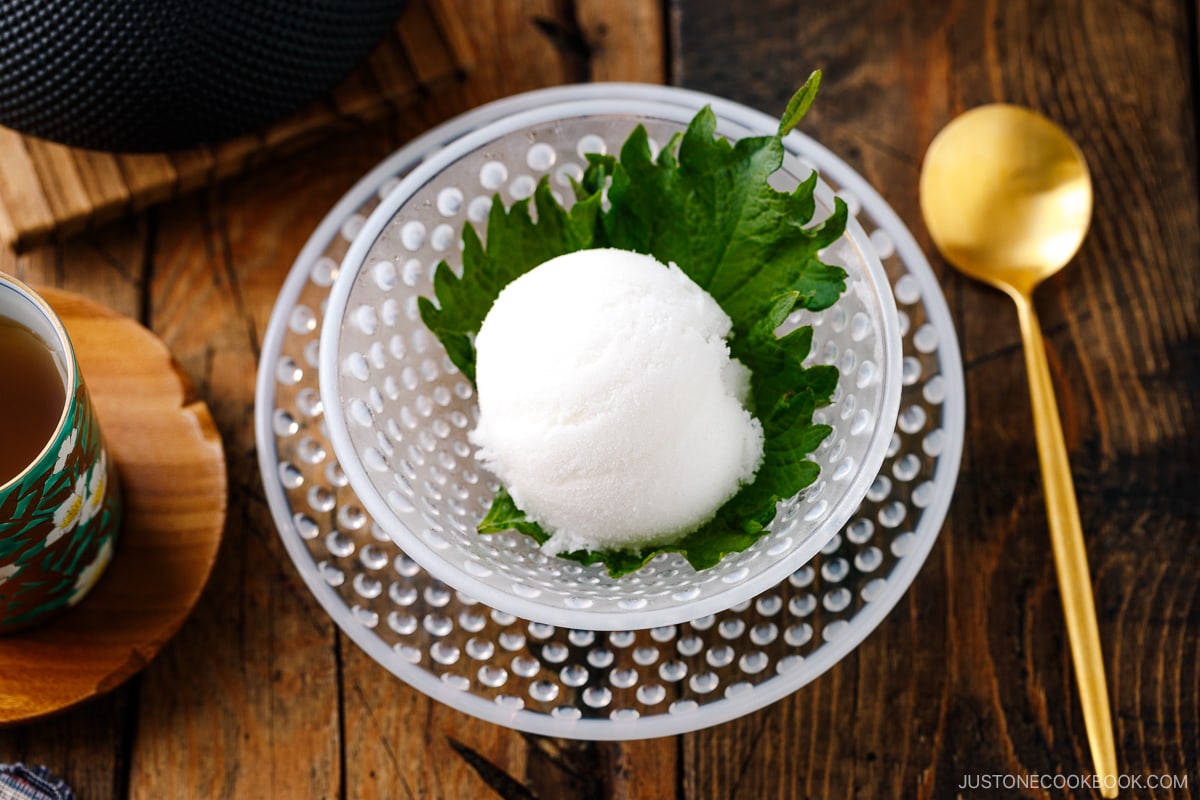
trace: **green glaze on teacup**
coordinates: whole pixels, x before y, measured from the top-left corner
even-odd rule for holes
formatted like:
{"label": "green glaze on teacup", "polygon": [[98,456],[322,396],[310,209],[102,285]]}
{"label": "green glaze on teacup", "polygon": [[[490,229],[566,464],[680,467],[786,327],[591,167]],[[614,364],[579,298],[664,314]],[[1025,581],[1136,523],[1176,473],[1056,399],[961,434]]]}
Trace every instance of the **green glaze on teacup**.
{"label": "green glaze on teacup", "polygon": [[0,634],[39,623],[55,612],[79,602],[95,584],[112,557],[121,522],[123,507],[116,471],[106,451],[94,407],[78,369],[68,337],[50,308],[24,285],[0,275],[0,294],[15,286],[49,316],[61,340],[51,346],[66,361],[70,376],[67,410],[48,445],[34,463],[8,482],[0,485]]}

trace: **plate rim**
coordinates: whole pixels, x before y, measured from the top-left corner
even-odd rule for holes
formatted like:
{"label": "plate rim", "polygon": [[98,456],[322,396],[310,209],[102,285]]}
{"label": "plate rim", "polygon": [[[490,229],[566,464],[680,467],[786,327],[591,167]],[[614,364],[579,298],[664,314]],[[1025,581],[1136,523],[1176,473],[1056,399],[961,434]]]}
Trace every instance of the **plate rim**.
{"label": "plate rim", "polygon": [[[839,186],[853,189],[873,217],[892,237],[906,269],[920,284],[922,305],[939,334],[938,362],[950,388],[943,407],[948,446],[941,452],[931,481],[947,481],[932,503],[925,508],[914,532],[920,533],[914,547],[902,556],[887,579],[893,590],[865,604],[851,619],[848,633],[824,644],[805,660],[806,668],[792,673],[780,673],[736,697],[723,697],[688,714],[663,714],[627,722],[599,719],[566,720],[526,709],[508,710],[485,698],[451,689],[422,667],[402,661],[373,631],[345,614],[346,602],[315,570],[303,566],[314,561],[294,529],[286,494],[272,477],[277,466],[277,450],[270,423],[276,399],[274,362],[260,361],[256,385],[255,432],[260,470],[276,529],[305,584],[339,629],[384,669],[437,702],[489,722],[533,734],[603,741],[621,741],[683,734],[733,720],[784,698],[811,682],[841,660],[873,632],[907,592],[939,537],[959,476],[965,426],[965,391],[961,355],[953,321],[933,270],[908,228],[877,191],[839,158],[836,169],[823,169]],[[310,268],[338,234],[343,222],[389,179],[433,149],[452,140],[525,94],[488,103],[436,126],[391,154],[354,184],[313,231],[286,278],[267,327],[261,351],[264,357],[281,352],[287,330],[286,315],[308,282]],[[719,104],[731,102],[694,90],[664,87],[677,95]],[[580,87],[569,86],[538,90],[548,97],[568,96]],[[644,89],[643,84],[598,84],[615,91]],[[796,137],[813,147],[825,149],[808,137],[793,131],[784,143]]]}
{"label": "plate rim", "polygon": [[[425,159],[404,177],[371,213],[344,256],[331,291],[321,329],[318,379],[331,446],[364,508],[388,535],[427,571],[442,582],[506,613],[559,626],[611,631],[641,629],[676,624],[733,607],[760,594],[806,563],[829,542],[852,516],[886,458],[887,444],[893,434],[900,401],[902,344],[892,286],[861,225],[851,216],[845,236],[867,267],[863,278],[876,288],[882,311],[880,339],[887,354],[882,359],[882,385],[888,388],[881,401],[879,418],[891,424],[877,424],[848,491],[838,497],[822,523],[808,531],[799,546],[761,571],[755,581],[742,581],[696,600],[679,600],[666,607],[627,610],[562,608],[506,592],[455,567],[398,518],[375,487],[371,475],[354,448],[341,398],[341,377],[336,367],[344,312],[372,247],[407,198],[448,164],[496,138],[496,127],[515,129],[560,119],[566,110],[587,111],[578,104],[619,104],[623,114],[661,113],[666,105],[689,119],[703,106],[693,106],[704,97],[697,93],[676,93],[668,87],[602,83],[534,90],[492,105],[497,114],[490,123],[471,129]],[[719,121],[746,129],[752,136],[773,130],[778,122],[741,104],[709,98],[705,104],[712,105]],[[809,136],[787,140],[794,145],[816,144]],[[826,200],[832,206],[832,192],[822,185]],[[828,158],[837,158],[825,148]]]}

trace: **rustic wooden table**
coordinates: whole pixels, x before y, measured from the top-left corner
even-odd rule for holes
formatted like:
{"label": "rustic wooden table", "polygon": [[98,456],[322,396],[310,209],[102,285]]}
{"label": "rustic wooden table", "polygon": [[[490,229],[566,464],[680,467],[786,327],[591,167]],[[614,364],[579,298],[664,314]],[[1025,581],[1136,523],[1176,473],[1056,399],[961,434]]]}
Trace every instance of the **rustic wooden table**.
{"label": "rustic wooden table", "polygon": [[[52,720],[0,731],[0,761],[43,763],[67,778],[81,798],[592,797],[680,798],[1062,796],[1058,791],[986,792],[958,788],[978,775],[1086,775],[1091,767],[1049,552],[1016,319],[1002,295],[957,276],[934,254],[920,217],[916,189],[922,155],[935,132],[962,110],[998,99],[1029,105],[1056,119],[1078,139],[1093,168],[1097,207],[1092,231],[1073,267],[1047,283],[1038,294],[1090,555],[1121,770],[1131,776],[1170,776],[1188,786],[1130,791],[1127,796],[1190,797],[1200,782],[1200,501],[1194,484],[1200,460],[1196,397],[1200,392],[1200,201],[1197,182],[1198,32],[1195,0],[950,2],[626,0],[455,0],[476,53],[470,80],[428,98],[405,116],[330,140],[308,152],[68,242],[20,256],[0,252],[0,268],[29,281],[79,291],[145,323],[165,341],[208,404],[224,439],[231,499],[224,543],[208,589],[189,621],[150,667],[120,689]],[[494,98],[549,84],[607,80],[666,82],[708,91],[778,114],[792,89],[818,65],[826,71],[822,95],[804,126],[878,187],[931,255],[956,323],[965,361],[968,423],[962,471],[948,521],[918,580],[885,622],[847,659],[794,695],[734,722],[685,736],[624,744],[550,740],[502,729],[439,705],[395,679],[340,633],[303,585],[275,533],[255,461],[252,410],[259,343],[285,274],[310,231],[351,184],[398,145],[442,119]]]}

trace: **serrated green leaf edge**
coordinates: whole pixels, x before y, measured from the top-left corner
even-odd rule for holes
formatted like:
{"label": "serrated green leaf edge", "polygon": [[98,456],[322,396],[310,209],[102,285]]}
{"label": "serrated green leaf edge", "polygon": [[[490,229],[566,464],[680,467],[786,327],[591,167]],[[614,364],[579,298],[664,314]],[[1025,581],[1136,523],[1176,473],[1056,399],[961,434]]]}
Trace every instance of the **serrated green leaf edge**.
{"label": "serrated green leaf edge", "polygon": [[[745,486],[708,521],[673,544],[639,550],[575,551],[561,556],[585,564],[603,563],[614,579],[636,571],[661,553],[678,552],[698,571],[715,565],[726,555],[746,549],[763,534],[776,513],[776,505],[812,484],[820,473],[818,465],[807,458],[831,432],[830,426],[812,424],[814,409],[827,404],[837,381],[837,369],[825,366],[803,367],[811,346],[812,330],[805,325],[780,338],[774,333],[793,311],[802,308],[818,311],[833,305],[844,289],[844,270],[822,263],[814,254],[842,236],[848,216],[847,206],[838,197],[833,213],[819,225],[804,229],[813,256],[805,261],[799,283],[756,306],[757,317],[747,313],[733,314],[732,354],[752,370],[752,409],[764,428],[764,459],[754,481]],[[452,362],[474,383],[474,336],[500,290],[514,279],[554,256],[591,247],[619,246],[608,223],[614,213],[600,210],[605,187],[619,212],[622,190],[628,187],[627,166],[672,171],[687,165],[698,148],[711,148],[732,159],[763,158],[771,173],[783,163],[781,138],[792,130],[812,105],[822,76],[817,70],[791,98],[775,136],[744,139],[734,144],[715,136],[716,117],[706,105],[682,134],[675,134],[652,162],[646,130],[640,124],[622,146],[620,159],[591,153],[585,175],[573,185],[577,200],[569,211],[555,201],[546,178],[541,179],[532,197],[538,216],[536,223],[529,214],[529,200],[519,201],[506,211],[497,195],[488,218],[489,241],[485,247],[471,224],[464,227],[463,276],[456,276],[444,260],[433,274],[436,305],[426,297],[417,299],[423,323],[442,341]],[[543,545],[551,535],[527,517],[502,486],[477,530],[483,535],[516,529]],[[816,172],[792,192],[791,224],[802,227],[812,220]],[[786,492],[762,488],[763,478],[785,468],[793,470]],[[627,248],[649,253],[663,262],[674,260],[636,242]],[[713,275],[689,275],[709,292]],[[800,373],[804,380],[779,380]]]}

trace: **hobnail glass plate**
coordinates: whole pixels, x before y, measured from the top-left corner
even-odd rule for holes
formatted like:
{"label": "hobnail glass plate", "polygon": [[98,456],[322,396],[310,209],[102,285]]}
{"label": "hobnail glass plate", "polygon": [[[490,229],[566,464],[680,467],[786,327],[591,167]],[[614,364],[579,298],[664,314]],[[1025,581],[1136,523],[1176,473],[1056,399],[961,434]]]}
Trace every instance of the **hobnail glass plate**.
{"label": "hobnail glass plate", "polygon": [[[256,394],[257,449],[265,493],[283,545],[306,585],[341,630],[385,670],[438,701],[491,722],[536,734],[598,740],[627,740],[695,731],[755,711],[810,683],[851,651],[886,617],[911,584],[937,538],[952,496],[961,457],[965,403],[961,363],[953,325],[935,277],[910,233],[884,200],[849,166],[812,141],[792,135],[786,143],[792,152],[814,163],[857,214],[894,287],[903,344],[901,410],[882,466],[852,519],[810,561],[756,597],[718,613],[650,630],[606,632],[533,623],[485,605],[448,587],[414,562],[372,521],[331,452],[318,390],[318,331],[339,263],[374,208],[421,162],[452,141],[494,120],[550,100],[571,100],[586,89],[566,87],[486,105],[430,131],[391,156],[352,188],[314,231],[282,288],[264,338]],[[606,93],[698,108],[709,102],[730,120],[752,111],[707,95],[674,88],[608,85]]]}
{"label": "hobnail glass plate", "polygon": [[[890,283],[866,234],[855,220],[823,256],[848,270],[847,291],[832,308],[818,314],[800,313],[791,322],[814,327],[813,362],[836,365],[842,374],[831,404],[813,417],[834,429],[813,456],[822,471],[815,484],[781,504],[768,533],[743,552],[728,555],[716,566],[697,572],[678,554],[661,555],[635,573],[614,580],[601,564],[588,567],[543,554],[534,539],[515,533],[482,536],[475,529],[499,486],[479,465],[467,436],[478,415],[472,384],[454,368],[417,313],[417,296],[432,296],[432,273],[440,260],[461,272],[461,231],[470,222],[484,238],[486,214],[496,193],[508,204],[530,196],[543,175],[568,204],[573,198],[570,181],[581,176],[587,151],[616,151],[639,123],[647,129],[655,148],[685,128],[697,108],[653,99],[609,95],[604,85],[592,85],[567,102],[544,95],[546,102],[499,118],[441,148],[401,180],[371,214],[343,260],[325,314],[320,342],[320,391],[333,450],[366,510],[412,559],[442,581],[488,605],[539,622],[601,630],[624,630],[669,625],[728,608],[778,583],[818,552],[846,523],[866,493],[885,456],[897,414],[901,382],[900,335]],[[773,132],[778,122],[762,115],[731,119],[718,112],[718,134],[732,140]],[[771,182],[785,191],[809,176],[813,165],[791,155]],[[817,189],[818,219],[832,211],[834,194],[823,182]]]}

